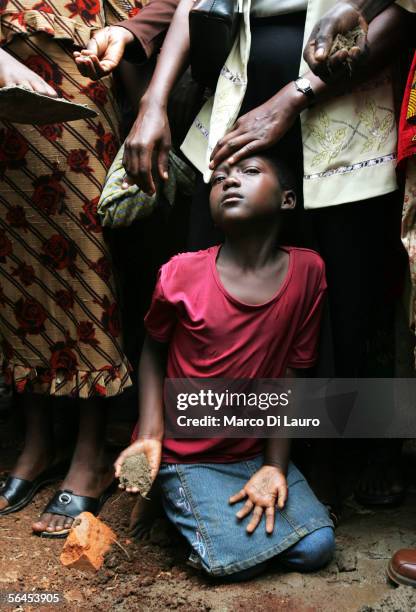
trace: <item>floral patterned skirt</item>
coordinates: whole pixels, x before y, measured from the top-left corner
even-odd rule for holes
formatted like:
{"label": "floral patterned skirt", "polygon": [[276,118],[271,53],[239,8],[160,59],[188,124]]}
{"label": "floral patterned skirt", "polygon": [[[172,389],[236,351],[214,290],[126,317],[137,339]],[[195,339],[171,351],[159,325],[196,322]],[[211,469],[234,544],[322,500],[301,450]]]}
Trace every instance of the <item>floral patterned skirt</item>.
{"label": "floral patterned skirt", "polygon": [[7,381],[20,391],[85,398],[93,396],[114,396],[130,385],[129,365],[121,346],[121,331],[110,258],[96,213],[96,207],[106,174],[119,146],[117,113],[108,78],[95,84],[80,75],[73,60],[71,43],[58,41],[42,33],[25,38],[16,35],[5,49],[40,75],[64,97],[79,103],[87,103],[100,113],[96,119],[41,126],[22,125],[0,122],[0,331],[2,338],[3,368]]}

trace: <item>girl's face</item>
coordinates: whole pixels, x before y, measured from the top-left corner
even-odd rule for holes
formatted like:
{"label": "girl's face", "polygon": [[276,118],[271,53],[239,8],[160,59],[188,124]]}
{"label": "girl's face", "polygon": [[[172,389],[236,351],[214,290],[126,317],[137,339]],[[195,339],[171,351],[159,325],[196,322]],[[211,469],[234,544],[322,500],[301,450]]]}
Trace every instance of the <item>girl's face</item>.
{"label": "girl's face", "polygon": [[254,156],[240,161],[234,165],[222,164],[213,172],[211,180],[210,202],[211,214],[216,225],[223,227],[235,222],[268,220],[277,223],[279,211],[283,208],[293,208],[295,201],[294,191],[282,191],[275,168],[267,159],[260,156]]}

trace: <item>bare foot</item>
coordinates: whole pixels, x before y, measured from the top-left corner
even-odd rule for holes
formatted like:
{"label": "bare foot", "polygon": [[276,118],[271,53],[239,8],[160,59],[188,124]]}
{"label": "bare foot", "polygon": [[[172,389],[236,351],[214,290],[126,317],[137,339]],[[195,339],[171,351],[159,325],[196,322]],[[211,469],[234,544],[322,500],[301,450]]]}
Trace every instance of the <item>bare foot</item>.
{"label": "bare foot", "polygon": [[138,495],[130,517],[129,530],[131,537],[139,540],[148,538],[152,527],[156,519],[164,516],[164,514],[161,499],[161,492],[157,484],[154,484],[147,498],[144,498]]}
{"label": "bare foot", "polygon": [[[99,498],[110,485],[114,478],[114,474],[112,466],[106,463],[98,467],[87,465],[77,465],[73,463],[66,477],[62,483],[59,489],[72,491],[76,495],[80,495],[95,498]],[[60,515],[48,513],[43,513],[37,521],[32,524],[33,531],[38,532],[52,532],[66,530],[70,529],[74,519]]]}

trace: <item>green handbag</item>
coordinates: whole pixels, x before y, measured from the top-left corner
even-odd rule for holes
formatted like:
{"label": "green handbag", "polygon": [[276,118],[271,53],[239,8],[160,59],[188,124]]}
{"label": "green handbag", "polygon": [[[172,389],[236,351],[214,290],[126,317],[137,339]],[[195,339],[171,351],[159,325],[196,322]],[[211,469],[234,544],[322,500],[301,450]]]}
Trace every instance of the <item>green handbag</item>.
{"label": "green handbag", "polygon": [[97,210],[102,226],[114,229],[124,228],[141,219],[149,216],[157,205],[162,194],[167,199],[170,205],[174,204],[175,197],[178,191],[185,196],[192,195],[195,182],[195,173],[189,165],[180,158],[171,150],[169,154],[168,165],[169,178],[162,186],[163,188],[151,196],[145,193],[135,184],[126,189],[122,189],[122,184],[126,175],[122,162],[124,150],[124,144],[117,154],[109,170],[104,187],[97,206]]}

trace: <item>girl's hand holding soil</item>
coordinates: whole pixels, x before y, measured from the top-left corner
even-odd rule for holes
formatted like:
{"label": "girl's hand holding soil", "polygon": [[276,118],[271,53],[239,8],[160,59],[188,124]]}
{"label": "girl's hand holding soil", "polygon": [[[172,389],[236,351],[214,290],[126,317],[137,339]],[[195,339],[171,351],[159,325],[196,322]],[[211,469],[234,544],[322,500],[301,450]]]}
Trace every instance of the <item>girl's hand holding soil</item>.
{"label": "girl's hand holding soil", "polygon": [[[168,180],[168,157],[171,146],[171,135],[168,118],[165,106],[153,100],[148,102],[145,96],[141,102],[138,116],[126,140],[123,161],[127,176],[122,188],[127,188],[132,184],[136,184],[146,193],[151,195],[156,191],[157,173],[161,180]],[[153,169],[153,165],[157,168],[156,175]]]}
{"label": "girl's hand holding soil", "polygon": [[275,512],[276,504],[279,510],[283,509],[286,503],[288,494],[288,488],[285,474],[280,467],[269,465],[264,465],[259,471],[255,473],[242,490],[229,498],[229,503],[233,504],[248,497],[243,507],[236,514],[237,518],[242,519],[252,513],[251,519],[246,529],[248,533],[253,533],[258,526],[264,513],[266,517],[266,532],[270,534],[273,532],[275,517]]}
{"label": "girl's hand holding soil", "polygon": [[115,475],[118,479],[122,474],[124,464],[128,458],[137,458],[143,454],[147,460],[148,466],[145,466],[147,473],[150,469],[150,474],[145,474],[138,480],[151,481],[143,485],[146,490],[139,488],[139,486],[129,486],[124,484],[124,478],[122,478],[119,486],[128,492],[135,493],[140,493],[144,496],[146,496],[151,484],[155,479],[158,473],[161,461],[162,449],[162,444],[161,440],[150,438],[140,438],[122,452],[117,459],[114,465],[115,469]]}
{"label": "girl's hand holding soil", "polygon": [[297,91],[293,83],[289,83],[265,103],[239,118],[229,133],[219,140],[211,155],[210,169],[214,169],[225,160],[230,164],[234,164],[243,158],[270,147],[277,143],[293,125],[300,112],[306,108],[308,103],[307,97]]}

